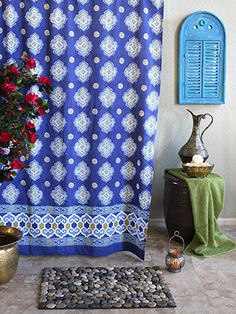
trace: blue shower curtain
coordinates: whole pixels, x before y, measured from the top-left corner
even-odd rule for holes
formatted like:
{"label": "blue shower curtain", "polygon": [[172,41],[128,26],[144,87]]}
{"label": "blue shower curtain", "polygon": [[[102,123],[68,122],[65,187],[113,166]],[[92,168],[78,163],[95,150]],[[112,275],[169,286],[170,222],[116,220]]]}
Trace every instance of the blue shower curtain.
{"label": "blue shower curtain", "polygon": [[[49,99],[50,113],[36,122],[40,137],[32,151],[29,162],[30,168],[19,174],[15,180],[1,185],[0,208],[0,224],[11,225],[21,229],[25,235],[20,243],[20,253],[28,255],[63,255],[76,254],[96,256],[106,255],[123,250],[127,250],[144,259],[145,246],[150,209],[153,172],[154,144],[160,88],[163,0],[30,0],[24,1],[0,1],[0,64],[17,62],[23,51],[29,52],[37,61],[36,73],[51,76],[53,91]],[[33,87],[32,92],[39,93],[38,89]]]}

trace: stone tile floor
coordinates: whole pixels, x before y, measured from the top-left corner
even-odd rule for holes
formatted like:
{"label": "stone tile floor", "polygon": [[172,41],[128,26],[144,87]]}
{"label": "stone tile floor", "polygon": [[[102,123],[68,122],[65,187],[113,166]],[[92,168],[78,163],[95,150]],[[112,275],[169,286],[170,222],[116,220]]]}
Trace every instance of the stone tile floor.
{"label": "stone tile floor", "polygon": [[[12,281],[8,284],[0,286],[0,314],[32,314],[37,313],[42,314],[50,312],[37,309],[37,302],[39,287],[39,281],[41,269],[45,267],[62,266],[76,266],[80,265],[95,266],[122,266],[141,265],[148,266],[157,265],[162,267],[165,279],[174,297],[178,307],[174,309],[132,309],[126,310],[122,309],[106,310],[53,310],[52,313],[65,314],[63,313],[100,314],[116,314],[123,313],[152,314],[156,313],[167,314],[177,313],[186,314],[232,314],[236,313],[236,250],[226,254],[205,259],[186,257],[186,265],[180,274],[172,274],[165,270],[165,266],[164,259],[166,252],[168,237],[165,227],[152,224],[149,229],[149,236],[147,246],[145,263],[129,252],[116,253],[107,257],[94,258],[78,256],[60,257],[21,257],[17,273]],[[226,234],[236,241],[236,226],[224,226],[222,227]]]}

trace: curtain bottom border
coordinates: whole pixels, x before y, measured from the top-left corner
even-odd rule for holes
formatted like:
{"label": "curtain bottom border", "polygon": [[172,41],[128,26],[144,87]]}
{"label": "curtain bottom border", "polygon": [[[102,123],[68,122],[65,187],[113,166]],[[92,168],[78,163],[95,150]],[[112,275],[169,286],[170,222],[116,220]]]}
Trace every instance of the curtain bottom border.
{"label": "curtain bottom border", "polygon": [[19,254],[23,256],[67,256],[76,255],[83,256],[98,257],[102,257],[110,255],[116,253],[124,251],[129,251],[135,255],[139,258],[143,260],[145,259],[145,250],[143,250],[131,243],[123,243],[118,243],[105,247],[99,247],[93,248],[95,247],[79,246],[72,246],[74,247],[63,246],[58,248],[52,247],[36,247],[19,245]]}

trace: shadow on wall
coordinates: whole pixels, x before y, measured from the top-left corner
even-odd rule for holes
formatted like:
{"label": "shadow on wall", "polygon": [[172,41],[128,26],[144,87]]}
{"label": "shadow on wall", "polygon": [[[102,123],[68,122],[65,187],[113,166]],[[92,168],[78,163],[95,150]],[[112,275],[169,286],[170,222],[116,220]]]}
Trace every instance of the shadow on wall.
{"label": "shadow on wall", "polygon": [[[153,192],[152,205],[151,218],[163,217],[163,206],[164,184],[164,172],[166,168],[180,167],[181,162],[178,156],[178,152],[186,136],[184,130],[178,127],[177,121],[180,121],[184,118],[182,108],[178,108],[177,106],[172,106],[178,102],[177,88],[178,76],[178,62],[176,57],[178,50],[178,41],[179,27],[176,29],[174,37],[174,49],[172,49],[172,56],[166,47],[170,46],[171,36],[164,36],[168,34],[168,30],[173,28],[170,21],[164,19],[164,33],[163,56],[162,81],[161,92],[161,99],[159,109],[158,125],[156,141],[155,167],[153,185]],[[168,78],[168,73],[172,73],[171,77]],[[188,123],[186,123],[186,129],[188,129]],[[170,90],[169,94],[164,92]]]}

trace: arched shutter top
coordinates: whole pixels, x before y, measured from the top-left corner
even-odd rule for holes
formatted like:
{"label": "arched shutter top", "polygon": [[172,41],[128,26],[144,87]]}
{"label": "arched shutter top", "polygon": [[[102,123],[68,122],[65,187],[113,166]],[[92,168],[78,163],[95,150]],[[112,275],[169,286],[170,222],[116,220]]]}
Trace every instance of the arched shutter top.
{"label": "arched shutter top", "polygon": [[213,14],[206,12],[196,12],[186,18],[182,25],[180,31],[179,46],[179,104],[221,104],[225,102],[225,31],[222,22]]}

